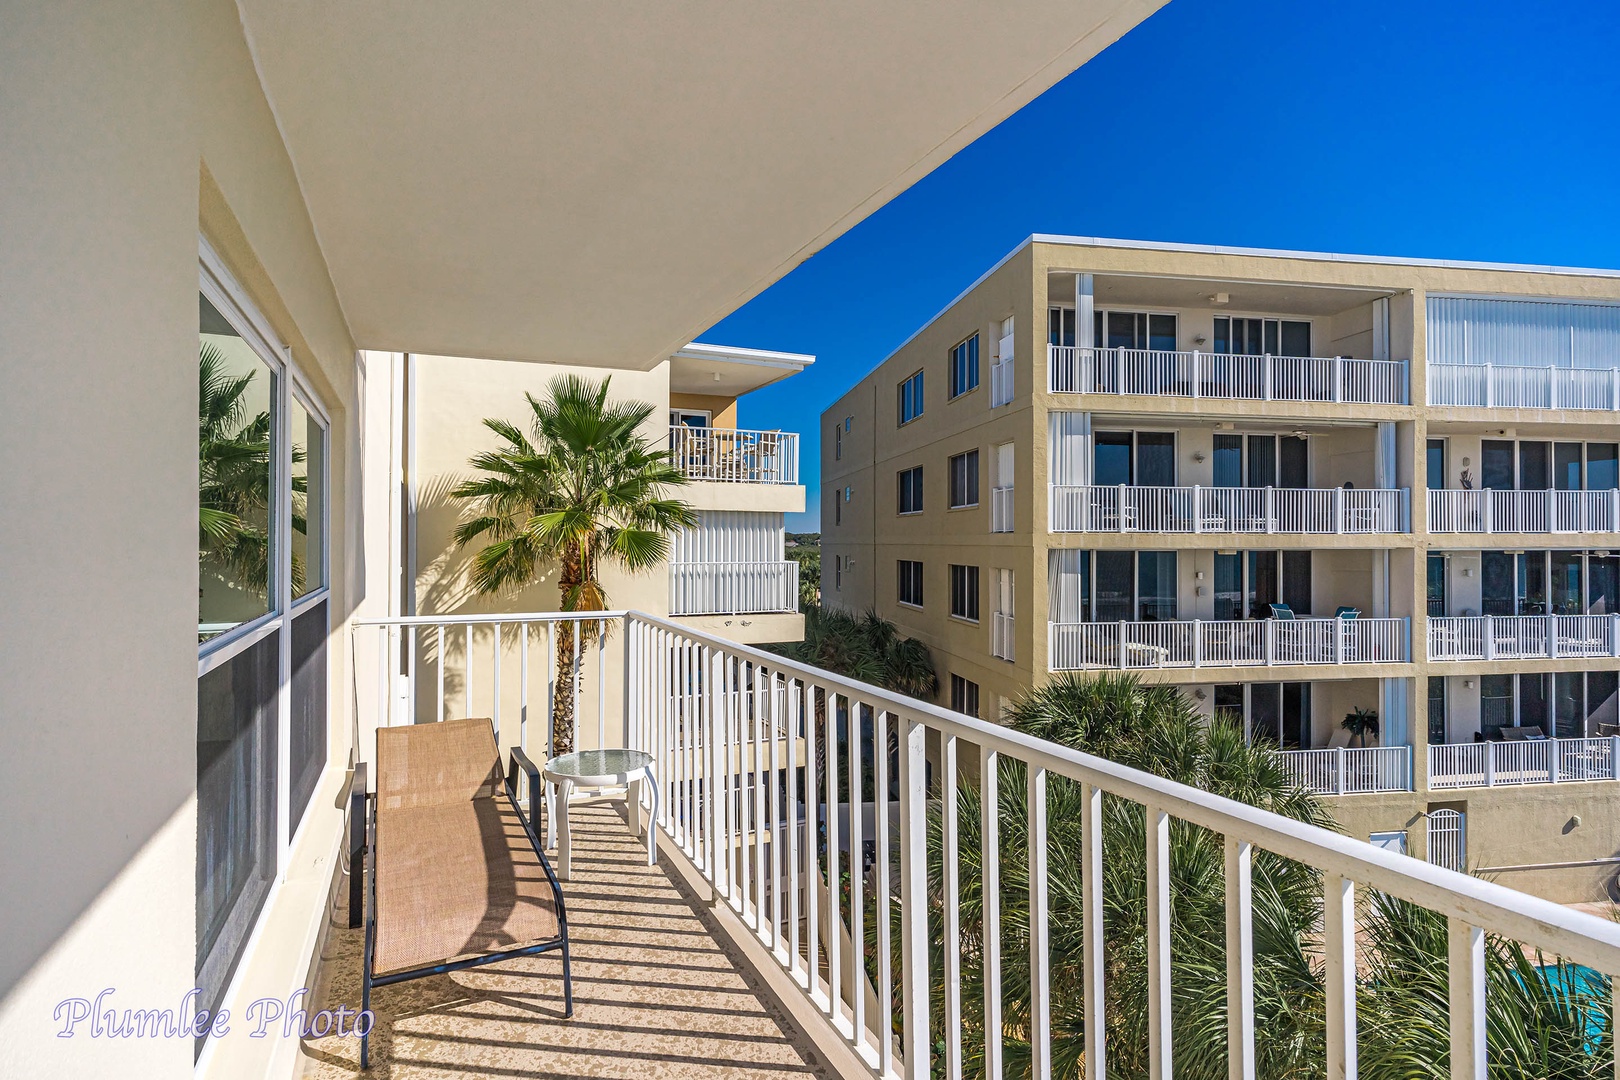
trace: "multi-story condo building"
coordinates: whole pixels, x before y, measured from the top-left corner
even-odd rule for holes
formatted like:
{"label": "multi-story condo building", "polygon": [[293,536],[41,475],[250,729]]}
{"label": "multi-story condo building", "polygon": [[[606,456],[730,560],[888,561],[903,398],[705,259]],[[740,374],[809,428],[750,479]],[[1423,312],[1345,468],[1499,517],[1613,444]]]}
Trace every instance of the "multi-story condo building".
{"label": "multi-story condo building", "polygon": [[[1595,898],[1620,847],[1616,688],[1620,651],[1620,275],[1609,271],[1459,263],[1035,236],[1003,259],[823,414],[823,596],[829,605],[877,610],[936,651],[943,704],[990,719],[1017,693],[1060,672],[1126,671],[1182,687],[1206,713],[1230,716],[1252,737],[1273,740],[1300,781],[1327,795],[1348,831],[1420,854],[1496,870],[1518,886],[1563,899]],[[1377,713],[1379,732],[1353,738],[1340,721],[1358,709]]]}

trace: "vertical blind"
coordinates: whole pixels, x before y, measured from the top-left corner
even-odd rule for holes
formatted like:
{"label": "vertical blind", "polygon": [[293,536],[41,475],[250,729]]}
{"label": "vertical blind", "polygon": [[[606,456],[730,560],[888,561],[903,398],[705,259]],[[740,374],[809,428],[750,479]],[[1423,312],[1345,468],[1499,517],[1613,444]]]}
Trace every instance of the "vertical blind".
{"label": "vertical blind", "polygon": [[695,529],[680,530],[675,536],[670,557],[672,562],[733,563],[782,561],[785,555],[784,515],[780,513],[698,510],[699,524]]}
{"label": "vertical blind", "polygon": [[1542,367],[1609,368],[1620,365],[1620,304],[1493,299],[1455,296],[1430,296],[1427,300],[1427,346],[1429,363]]}

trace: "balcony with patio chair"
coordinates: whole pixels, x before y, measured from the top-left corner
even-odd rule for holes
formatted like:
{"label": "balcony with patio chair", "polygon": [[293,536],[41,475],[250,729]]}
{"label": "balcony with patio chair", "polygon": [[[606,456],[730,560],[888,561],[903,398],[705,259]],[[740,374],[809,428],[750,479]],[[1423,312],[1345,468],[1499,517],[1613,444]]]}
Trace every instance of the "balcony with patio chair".
{"label": "balcony with patio chair", "polygon": [[[561,1016],[561,960],[550,954],[455,971],[375,992],[374,1065],[461,1073],[489,1069],[573,1076],[658,1067],[683,1076],[727,1071],[917,1080],[982,1057],[995,1069],[1017,1038],[1048,1061],[1061,1040],[1098,1061],[1111,1049],[1102,948],[1080,958],[1086,1035],[1066,1036],[1053,1025],[1048,952],[1048,801],[1053,785],[1082,785],[1083,921],[1097,943],[1108,889],[1103,872],[1103,795],[1143,809],[1147,915],[1143,946],[1154,980],[1144,1017],[1155,1060],[1169,1062],[1180,1040],[1169,1005],[1178,970],[1170,927],[1172,822],[1190,822],[1226,838],[1227,979],[1232,1001],[1225,1052],[1238,1075],[1251,1074],[1268,1034],[1252,1021],[1251,859],[1269,851],[1322,873],[1328,918],[1321,948],[1330,969],[1355,972],[1360,948],[1354,889],[1380,890],[1442,913],[1456,938],[1488,932],[1606,971],[1620,971],[1620,930],[1595,917],[758,650],[638,613],[603,612],[580,658],[570,716],[577,735],[632,747],[649,755],[663,795],[655,801],[608,791],[575,795],[574,873],[564,886],[577,1015]],[[581,617],[537,614],[360,621],[358,656],[414,656],[403,682],[380,670],[356,670],[357,687],[381,687],[371,720],[383,726],[487,714],[498,746],[540,757],[559,716],[548,669]],[[963,850],[960,814],[970,791],[985,812],[981,829],[1000,829],[1007,796],[1036,814],[1016,878],[1029,893],[1035,1006],[1027,1020],[968,1024],[982,1007],[1002,1016],[1019,991],[993,966],[985,971],[985,1002],[961,992],[979,942],[1013,932],[996,905],[985,905],[970,927],[960,907],[968,874],[1002,882],[1001,844]],[[1350,755],[1291,756],[1288,767],[1311,789],[1397,790],[1401,747]],[[1444,984],[1453,1015],[1452,1054],[1482,1053],[1484,982],[1469,951],[1454,950]],[[320,961],[317,1004],[354,1003],[364,942],[339,906]],[[1355,993],[1334,994],[1328,979],[1326,1067],[1346,1067],[1359,1037]],[[354,1040],[315,1035],[302,1044],[309,1076],[353,1076]],[[560,796],[519,772],[517,805],[542,806]],[[871,790],[867,811],[851,814],[844,791]],[[859,715],[872,737],[850,741],[845,719]],[[658,862],[649,866],[639,833],[653,832]]]}

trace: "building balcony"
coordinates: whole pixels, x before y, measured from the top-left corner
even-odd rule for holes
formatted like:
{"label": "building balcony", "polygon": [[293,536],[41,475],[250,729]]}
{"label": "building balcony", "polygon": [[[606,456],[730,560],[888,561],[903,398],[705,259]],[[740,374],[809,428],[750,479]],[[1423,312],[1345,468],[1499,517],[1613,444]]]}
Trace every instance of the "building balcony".
{"label": "building balcony", "polygon": [[1049,392],[1056,393],[1146,395],[1179,398],[1365,404],[1405,404],[1408,399],[1408,367],[1405,362],[1328,357],[1304,357],[1048,345]]}
{"label": "building balcony", "polygon": [[1428,493],[1428,532],[1436,534],[1507,534],[1606,533],[1620,532],[1620,490],[1475,490],[1431,489]]}
{"label": "building balcony", "polygon": [[1594,738],[1541,738],[1506,741],[1488,740],[1461,744],[1431,745],[1428,749],[1429,789],[1444,789],[1512,786],[1620,779],[1620,736],[1606,736]]}
{"label": "building balcony", "polygon": [[1592,368],[1509,366],[1486,364],[1431,364],[1426,368],[1429,405],[1498,408],[1590,410],[1620,411],[1620,367]]}
{"label": "building balcony", "polygon": [[1427,618],[1428,658],[1433,661],[1482,661],[1535,659],[1620,657],[1620,615],[1551,615],[1432,617]]}
{"label": "building balcony", "polygon": [[798,433],[670,425],[670,448],[673,461],[691,480],[733,483],[795,485],[799,483],[799,444]]}
{"label": "building balcony", "polygon": [[1050,623],[1048,651],[1050,671],[1231,668],[1269,666],[1392,664],[1410,661],[1408,618],[1306,618],[1254,620]]}
{"label": "building balcony", "polygon": [[1410,746],[1388,746],[1359,748],[1348,747],[1276,751],[1276,756],[1288,774],[1296,783],[1317,795],[1338,795],[1409,791],[1413,790]]}
{"label": "building balcony", "polygon": [[679,616],[789,613],[798,611],[799,562],[793,560],[760,562],[671,562],[670,567],[670,614]]}
{"label": "building balcony", "polygon": [[[959,1062],[1002,1053],[1002,1027],[949,1022],[942,1031],[935,1017],[968,1016],[976,1005],[960,996],[965,968],[976,961],[977,941],[1002,939],[1009,918],[1045,941],[1051,916],[1045,902],[1050,859],[1045,812],[1020,853],[1020,876],[1003,875],[997,844],[969,853],[955,823],[960,796],[976,788],[984,806],[1006,806],[998,787],[1020,765],[1020,795],[1043,807],[1050,784],[1083,784],[1097,794],[1147,808],[1146,880],[1150,914],[1142,941],[1163,992],[1150,997],[1145,1026],[1167,1059],[1176,1051],[1171,823],[1176,818],[1227,838],[1228,970],[1238,1007],[1226,1053],[1236,1073],[1251,1072],[1266,1035],[1247,1023],[1252,909],[1247,868],[1256,847],[1319,871],[1345,891],[1328,894],[1332,919],[1322,948],[1342,970],[1354,973],[1360,944],[1353,903],[1331,907],[1354,884],[1398,895],[1449,918],[1455,934],[1483,930],[1605,971],[1620,970],[1620,931],[1587,914],[657,618],[596,612],[623,648],[583,652],[575,726],[650,754],[661,787],[656,804],[643,784],[641,806],[604,805],[599,794],[571,799],[571,877],[562,883],[573,940],[577,1013],[560,1016],[560,966],[555,954],[436,975],[437,985],[382,986],[373,994],[375,1067],[386,1073],[396,1062],[446,1072],[477,1072],[500,1053],[503,1067],[552,1075],[645,1069],[651,1061],[689,1066],[691,1070],[913,1080],[927,1075],[935,1054]],[[440,637],[432,664],[412,667],[376,723],[429,722],[467,712],[491,714],[501,749],[519,747],[538,760],[547,740],[554,698],[550,682],[527,678],[529,650],[567,639],[569,615],[505,615]],[[1287,752],[1283,764],[1304,786],[1324,794],[1394,791],[1411,775],[1406,747]],[[362,934],[338,920],[323,954],[315,1008],[357,1000]],[[968,934],[955,918],[970,874],[1029,889],[1029,906],[1009,915],[986,905]],[[395,657],[404,636],[431,643],[431,618],[361,623],[359,657]],[[1084,908],[1096,913],[1110,900],[1101,870],[1103,815],[1088,804],[1075,828],[1088,847]],[[1029,1040],[1049,1056],[1064,1036],[1045,1020],[1053,1004],[1039,953]],[[1469,966],[1454,966],[1445,981],[1454,1016],[1483,1010],[1485,984]],[[1329,1039],[1323,1065],[1343,1066],[1356,1039],[1355,994],[1328,1008],[1339,1039]],[[354,1067],[354,1041],[312,1038],[305,1049],[317,1074],[346,1075]],[[1559,753],[1560,777],[1606,767],[1576,750]],[[606,724],[600,697],[589,707],[592,688],[624,688],[613,714],[622,731]],[[356,691],[395,685],[389,666],[356,671]],[[1084,984],[1104,987],[1105,951],[1087,954]],[[1087,1001],[1088,1030],[1106,1030],[1106,1002]],[[1011,988],[990,978],[992,1003],[1005,1008]],[[839,795],[870,789],[863,812]],[[654,834],[656,866],[636,833]],[[866,873],[846,873],[865,851]]]}
{"label": "building balcony", "polygon": [[1205,487],[1073,486],[1049,485],[1049,519],[1051,532],[1130,532],[1187,534],[1208,533],[1334,535],[1406,532],[1408,515],[1408,492],[1404,489],[1317,489]]}
{"label": "building balcony", "polygon": [[998,611],[991,614],[991,655],[1002,660],[1011,661],[1015,660],[1014,645],[1014,618],[1012,614]]}
{"label": "building balcony", "polygon": [[1011,533],[1014,529],[1014,488],[1010,486],[998,486],[991,489],[991,533]]}

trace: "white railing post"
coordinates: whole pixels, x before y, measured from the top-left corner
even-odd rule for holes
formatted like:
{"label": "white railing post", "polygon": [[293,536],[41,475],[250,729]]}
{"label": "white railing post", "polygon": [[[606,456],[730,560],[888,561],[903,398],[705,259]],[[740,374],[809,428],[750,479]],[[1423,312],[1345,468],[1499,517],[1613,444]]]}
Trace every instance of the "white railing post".
{"label": "white railing post", "polygon": [[1191,504],[1192,508],[1192,529],[1195,534],[1203,532],[1201,486],[1195,484],[1192,488]]}
{"label": "white railing post", "polygon": [[1117,531],[1121,533],[1126,532],[1126,495],[1127,485],[1119,484],[1117,492],[1116,515]]}
{"label": "white railing post", "polygon": [[1335,617],[1333,621],[1334,625],[1334,664],[1339,665],[1345,664],[1345,635],[1346,619]]}
{"label": "white railing post", "polygon": [[1127,668],[1126,628],[1126,620],[1119,620],[1117,624],[1118,630],[1118,666],[1122,670]]}
{"label": "white railing post", "polygon": [[1192,665],[1195,669],[1203,666],[1203,633],[1202,621],[1195,618],[1192,622],[1192,646],[1193,652]]}
{"label": "white railing post", "polygon": [[1450,1044],[1450,1073],[1452,1080],[1487,1080],[1486,1028],[1485,937],[1482,929],[1472,926],[1453,916],[1448,919],[1448,945]]}
{"label": "white railing post", "polygon": [[1546,631],[1546,655],[1550,658],[1558,658],[1558,615],[1548,615],[1543,617],[1545,621]]}
{"label": "white railing post", "polygon": [[1494,740],[1487,739],[1481,744],[1485,747],[1484,762],[1484,778],[1486,787],[1495,787],[1496,760],[1495,748],[1498,744]]}
{"label": "white railing post", "polygon": [[1333,402],[1338,403],[1343,402],[1343,358],[1336,355],[1333,359],[1334,370],[1333,383]]}
{"label": "white railing post", "polygon": [[1334,534],[1341,535],[1346,532],[1344,496],[1344,489],[1336,487],[1333,491]]}
{"label": "white railing post", "polygon": [[1549,761],[1548,769],[1549,773],[1549,782],[1555,784],[1560,782],[1560,760],[1563,741],[1557,738],[1547,740]]}
{"label": "white railing post", "polygon": [[[1031,764],[1027,771],[1028,825],[1027,857],[1028,861],[1031,1028],[1032,1080],[1050,1080],[1052,1074],[1050,961],[1047,865],[1047,771]],[[916,1074],[926,1078],[931,1074],[926,1066]]]}
{"label": "white railing post", "polygon": [[1494,624],[1494,616],[1488,614],[1483,617],[1483,651],[1485,660],[1495,660],[1495,653],[1496,636]]}
{"label": "white railing post", "polygon": [[1357,977],[1355,960],[1356,916],[1354,898],[1354,882],[1336,874],[1324,874],[1323,878],[1324,890],[1324,933],[1326,1010],[1326,1060],[1328,1077],[1352,1080],[1357,1076]]}
{"label": "white railing post", "polygon": [[1483,505],[1482,520],[1483,532],[1487,534],[1495,533],[1494,520],[1494,500],[1491,490],[1482,488],[1480,492],[1481,501]]}
{"label": "white railing post", "polygon": [[1620,735],[1610,735],[1609,779],[1620,779]]}
{"label": "white railing post", "polygon": [[1620,613],[1611,613],[1610,618],[1609,634],[1610,652],[1611,657],[1620,657]]}
{"label": "white railing post", "polygon": [[1273,392],[1273,358],[1269,353],[1263,355],[1263,366],[1262,370],[1263,384],[1263,400],[1272,400]]}
{"label": "white railing post", "polygon": [[[1253,969],[1252,888],[1252,844],[1227,835],[1225,841],[1226,955],[1229,1074],[1230,1080],[1255,1080],[1256,1068]],[[1092,1072],[1089,1067],[1090,1049],[1088,1044],[1087,1080],[1102,1080],[1103,1071]],[[1092,1024],[1088,1013],[1086,1030],[1089,1044]],[[1088,985],[1087,1004],[1089,1010],[1090,994]]]}
{"label": "white railing post", "polygon": [[1263,516],[1266,534],[1275,534],[1276,528],[1275,489],[1268,485],[1264,490],[1263,497]]}
{"label": "white railing post", "polygon": [[[897,717],[902,735],[899,759],[901,796],[899,810],[901,873],[903,1053],[907,1080],[928,1080],[930,1073],[929,1003],[927,903],[926,726],[914,720]],[[851,814],[859,812],[859,792],[851,792]],[[856,716],[852,702],[850,719],[851,731],[855,732]],[[852,851],[852,862],[858,873],[858,854]],[[858,740],[851,738],[851,753],[857,752]],[[890,1038],[889,1032],[882,1032],[880,1038]],[[856,1032],[857,1039],[864,1039],[864,1033]]]}
{"label": "white railing post", "polygon": [[1275,664],[1275,633],[1276,619],[1268,619],[1261,622],[1263,637],[1264,660],[1267,667]]}
{"label": "white railing post", "polygon": [[1191,352],[1191,396],[1196,399],[1201,397],[1201,353],[1196,349]]}
{"label": "white railing post", "polygon": [[1491,362],[1487,362],[1483,367],[1484,395],[1484,407],[1494,407],[1494,376]]}
{"label": "white railing post", "polygon": [[1346,793],[1346,782],[1348,753],[1345,747],[1337,747],[1333,767],[1335,772],[1334,781],[1334,793],[1341,795]]}
{"label": "white railing post", "polygon": [[1169,1080],[1172,1068],[1172,1030],[1170,842],[1170,819],[1168,813],[1148,805],[1145,809],[1146,825],[1146,849],[1148,1004],[1149,1072],[1150,1080]]}

